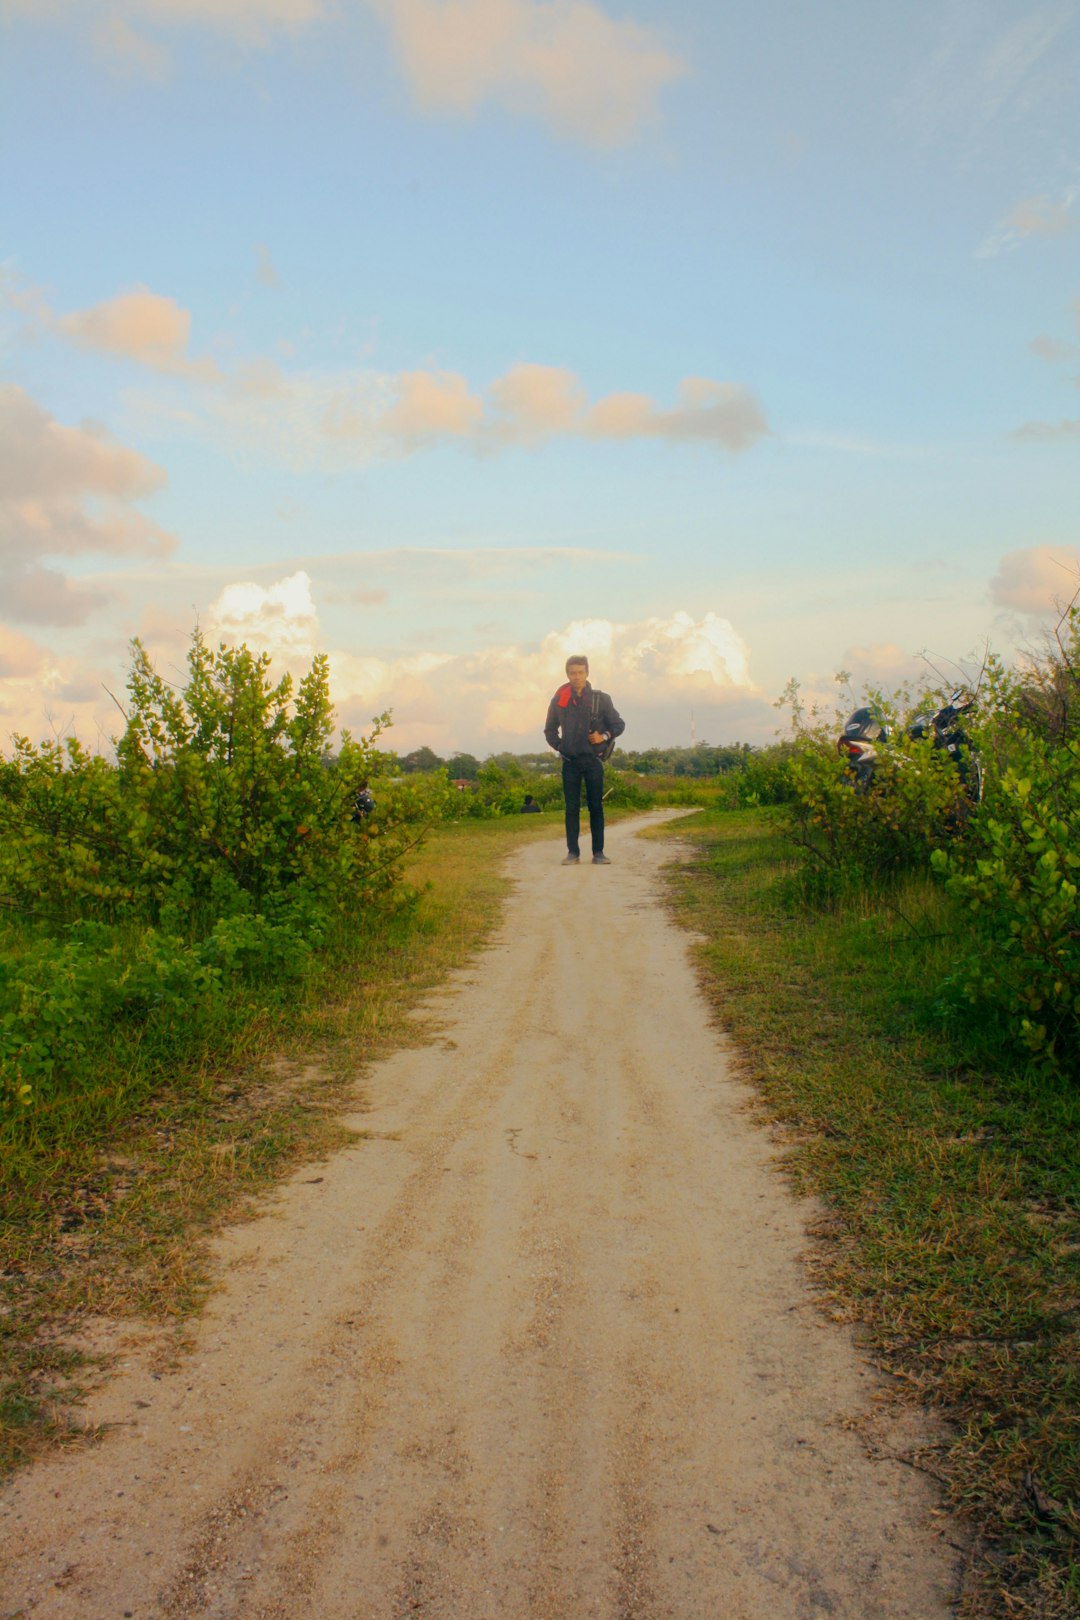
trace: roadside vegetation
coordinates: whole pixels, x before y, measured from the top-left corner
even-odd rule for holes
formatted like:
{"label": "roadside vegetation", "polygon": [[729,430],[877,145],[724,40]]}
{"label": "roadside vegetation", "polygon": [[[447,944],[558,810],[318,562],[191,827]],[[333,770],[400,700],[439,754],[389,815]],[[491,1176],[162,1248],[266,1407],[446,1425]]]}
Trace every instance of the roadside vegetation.
{"label": "roadside vegetation", "polygon": [[[296,692],[244,648],[211,651],[195,637],[183,690],[165,685],[136,648],[116,759],[89,755],[76,744],[18,742],[0,769],[0,1474],[54,1439],[79,1440],[78,1398],[115,1341],[102,1325],[141,1317],[169,1329],[161,1343],[171,1345],[207,1287],[205,1237],[215,1222],[241,1215],[256,1192],[292,1166],[342,1142],[338,1117],[366,1061],[420,1037],[407,1011],[484,940],[506,889],[499,856],[514,843],[548,830],[543,817],[492,818],[464,829],[446,818],[447,781],[408,779],[370,739],[327,752],[332,718],[321,659]],[[353,820],[354,793],[367,786],[376,810]]]}
{"label": "roadside vegetation", "polygon": [[[245,648],[210,650],[196,635],[182,689],[163,683],[136,645],[115,759],[88,754],[76,743],[16,741],[0,769],[0,1469],[56,1439],[78,1439],[77,1396],[116,1341],[94,1326],[140,1318],[162,1324],[165,1355],[207,1288],[206,1236],[279,1174],[343,1141],[340,1117],[366,1061],[422,1037],[407,1010],[485,939],[505,890],[498,854],[561,821],[561,781],[551,754],[451,757],[387,752],[384,716],[367,739],[333,738],[326,666],[319,658],[296,690]],[[969,732],[986,774],[982,802],[963,798],[952,761],[906,729],[933,692],[860,693],[892,732],[868,791],[856,792],[836,745],[838,718],[807,713],[795,685],[784,696],[790,735],[774,746],[618,752],[606,778],[612,816],[662,804],[701,810],[672,829],[696,851],[672,876],[674,902],[696,932],[707,991],[765,1108],[786,1126],[796,1182],[822,1199],[820,1286],[833,1314],[853,1322],[896,1383],[943,1411],[951,1438],[911,1463],[933,1473],[972,1528],[964,1616],[1063,1620],[1080,1612],[1080,1380],[1077,1366],[1080,1173],[1080,619],[1073,609],[1042,656],[1010,671],[988,660]],[[543,813],[520,815],[526,793]]]}
{"label": "roadside vegetation", "polygon": [[893,731],[869,791],[856,793],[835,745],[839,719],[806,714],[791,687],[792,741],[776,806],[732,814],[716,807],[655,835],[690,840],[694,854],[671,871],[677,912],[705,943],[695,946],[708,996],[765,1111],[784,1125],[788,1162],[798,1188],[823,1200],[816,1252],[822,1296],[835,1317],[853,1322],[895,1384],[944,1414],[950,1438],[908,1461],[935,1476],[971,1531],[962,1616],[1062,1620],[1080,1614],[1080,750],[1080,619],[1074,608],[1043,655],[1017,671],[988,662],[971,735],[987,774],[982,804],[961,801],[956,767],[939,749],[905,736],[905,725],[933,693],[862,694]]}

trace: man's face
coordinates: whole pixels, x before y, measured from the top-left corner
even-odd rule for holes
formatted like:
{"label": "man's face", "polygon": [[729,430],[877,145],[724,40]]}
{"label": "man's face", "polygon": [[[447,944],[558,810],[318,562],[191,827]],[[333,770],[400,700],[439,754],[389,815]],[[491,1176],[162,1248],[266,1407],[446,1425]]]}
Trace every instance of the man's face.
{"label": "man's face", "polygon": [[584,665],[572,664],[568,671],[568,680],[575,695],[579,695],[587,682],[588,676],[587,670]]}

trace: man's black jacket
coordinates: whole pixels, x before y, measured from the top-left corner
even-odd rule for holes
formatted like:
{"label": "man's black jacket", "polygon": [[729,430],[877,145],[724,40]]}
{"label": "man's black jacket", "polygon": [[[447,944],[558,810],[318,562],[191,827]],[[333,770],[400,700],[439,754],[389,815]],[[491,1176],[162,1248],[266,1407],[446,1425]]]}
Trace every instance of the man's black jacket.
{"label": "man's black jacket", "polygon": [[[579,695],[575,695],[569,682],[559,688],[549,704],[544,732],[547,743],[565,757],[585,755],[599,756],[603,745],[592,745],[588,740],[590,731],[597,730],[611,737],[618,737],[625,730],[625,723],[616,711],[609,695],[600,691],[594,692],[588,681]],[[594,698],[596,710],[595,725],[593,719]]]}

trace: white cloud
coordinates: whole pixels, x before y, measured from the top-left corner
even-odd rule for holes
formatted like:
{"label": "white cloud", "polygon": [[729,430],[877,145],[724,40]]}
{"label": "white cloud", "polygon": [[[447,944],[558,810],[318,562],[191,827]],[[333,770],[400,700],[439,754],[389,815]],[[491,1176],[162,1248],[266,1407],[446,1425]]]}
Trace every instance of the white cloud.
{"label": "white cloud", "polygon": [[444,438],[463,439],[473,434],[483,417],[483,403],[470,393],[465,379],[457,375],[417,371],[401,374],[397,380],[398,401],[386,411],[379,423],[380,432],[409,450]]}
{"label": "white cloud", "polygon": [[[388,707],[395,716],[389,744],[401,751],[427,743],[445,757],[458,748],[482,754],[502,749],[543,750],[542,727],[550,694],[563,682],[565,657],[576,651],[591,658],[593,682],[610,692],[628,724],[627,748],[688,738],[692,710],[698,738],[769,740],[777,723],[771,706],[752,679],[748,647],[731,621],[709,606],[632,621],[597,617],[566,621],[528,641],[504,635],[494,644],[468,651],[454,632],[438,632],[422,650],[398,651],[394,634],[380,642],[381,593],[366,586],[369,605],[363,614],[341,612],[340,589],[354,581],[337,566],[324,572],[340,593],[325,597],[334,628],[329,634],[320,622],[319,593],[305,567],[277,579],[220,581],[208,607],[198,609],[202,586],[195,575],[180,575],[172,585],[167,606],[151,579],[141,582],[146,608],[136,626],[159,668],[180,680],[191,624],[200,618],[209,643],[245,641],[252,650],[271,654],[274,674],[303,675],[317,650],[327,650],[338,723],[366,733],[373,717]],[[105,686],[122,691],[127,632],[117,625],[111,645],[111,671],[98,672],[106,643],[98,640],[81,657],[50,654],[15,632],[0,633],[0,730],[39,731],[43,714],[67,702],[78,734],[91,741],[117,727]],[[444,564],[443,578],[465,577],[480,585],[501,568],[542,566],[564,552],[518,554],[509,549],[495,553],[382,555],[385,577],[398,577],[404,590]],[[139,575],[130,575],[124,585],[130,599],[138,596]],[[370,559],[364,558],[360,578],[372,579]],[[178,608],[191,597],[190,612]]]}
{"label": "white cloud", "polygon": [[191,359],[187,354],[192,316],[173,299],[152,292],[142,285],[96,305],[55,319],[55,330],[76,345],[133,361],[152,370],[205,382],[219,381],[221,372],[211,358]]}
{"label": "white cloud", "polygon": [[997,573],[990,582],[991,599],[999,607],[1032,617],[1050,617],[1071,599],[1080,585],[1080,549],[1072,545],[1056,546],[1043,545],[1011,552],[1002,558]]}
{"label": "white cloud", "polygon": [[6,753],[9,738],[26,735],[34,742],[75,734],[88,746],[108,749],[110,738],[109,725],[120,716],[106,692],[101,673],[83,658],[63,655],[0,624],[0,753]]}
{"label": "white cloud", "polygon": [[685,611],[666,618],[624,624],[602,619],[575,621],[548,633],[536,647],[507,643],[468,654],[430,654],[421,659],[389,661],[332,656],[336,700],[350,714],[392,706],[397,724],[412,747],[425,740],[436,748],[509,746],[524,749],[544,746],[539,739],[548,698],[564,678],[565,658],[578,651],[589,657],[593,682],[613,694],[616,704],[641,735],[657,729],[660,711],[697,707],[704,736],[710,714],[714,721],[735,702],[761,699],[750,677],[748,649],[730,622],[708,611],[699,618]]}
{"label": "white cloud", "polygon": [[[530,645],[507,642],[470,653],[436,648],[408,655],[362,652],[347,646],[328,647],[332,695],[342,722],[360,731],[385,707],[394,710],[393,747],[410,747],[426,742],[439,751],[538,747],[548,697],[563,678],[564,661],[571,652],[584,652],[590,659],[595,683],[612,692],[619,707],[636,715],[639,734],[663,712],[695,709],[701,717],[700,735],[705,735],[708,715],[716,719],[735,705],[747,712],[764,705],[750,674],[748,649],[730,621],[709,610],[699,616],[684,611],[630,624],[605,619],[573,620]],[[266,586],[243,581],[225,586],[209,610],[206,627],[210,640],[242,641],[273,656],[275,665],[299,675],[324,643],[309,575],[302,570]]]}
{"label": "white cloud", "polygon": [[629,140],[652,113],[660,90],[687,71],[684,63],[667,49],[654,32],[628,19],[614,19],[588,0],[370,0],[374,10],[387,23],[406,78],[419,105],[431,111],[466,116],[492,101],[515,113],[541,118],[559,133],[572,135],[598,147],[616,146]]}
{"label": "white cloud", "polygon": [[42,564],[44,558],[93,554],[169,553],[175,545],[174,537],[151,522],[130,503],[155,491],[165,484],[165,473],[140,454],[112,440],[101,428],[87,423],[75,428],[58,423],[19,387],[0,385],[0,611],[7,620],[60,624],[80,623],[103,599],[101,592],[75,585]]}
{"label": "white cloud", "polygon": [[44,649],[18,632],[0,624],[0,681],[33,677],[40,672],[46,661],[47,655]]}
{"label": "white cloud", "polygon": [[[601,149],[628,142],[654,114],[660,91],[687,72],[686,63],[666,46],[656,32],[625,17],[613,17],[591,0],[360,0],[387,28],[391,45],[417,104],[433,113],[463,117],[492,102],[515,115],[540,119],[555,131]],[[160,79],[168,68],[170,33],[182,26],[227,35],[244,46],[265,47],[278,37],[294,35],[321,20],[341,16],[340,7],[322,0],[0,0],[0,12],[32,18],[34,22],[85,30],[101,56],[117,69]]]}
{"label": "white cloud", "polygon": [[1030,342],[1030,348],[1039,358],[1051,363],[1070,360],[1076,357],[1080,351],[1075,344],[1069,343],[1040,334]]}
{"label": "white cloud", "polygon": [[535,449],[560,438],[618,441],[649,439],[672,443],[696,443],[739,454],[771,434],[763,408],[749,388],[737,383],[690,377],[678,385],[676,405],[666,408],[643,394],[612,394],[590,405],[584,385],[569,368],[518,362],[480,394],[460,373],[441,371],[319,373],[288,374],[270,360],[237,372],[229,389],[206,394],[203,404],[206,422],[296,466],[345,467],[449,444],[485,453],[511,448]]}
{"label": "white cloud", "polygon": [[1021,442],[1071,442],[1080,441],[1080,419],[1062,419],[1055,423],[1034,420],[1023,424],[1008,436]]}
{"label": "white cloud", "polygon": [[1034,238],[1051,239],[1080,228],[1080,220],[1074,212],[1074,205],[1080,197],[1080,184],[1070,184],[1056,197],[1040,194],[1023,199],[991,232],[977,250],[976,257],[990,258],[1019,247],[1024,241]]}
{"label": "white cloud", "polygon": [[590,408],[583,385],[569,369],[532,364],[518,364],[489,388],[489,399],[492,409],[485,431],[499,443],[536,445],[558,436],[578,436],[596,439],[658,438],[672,442],[702,442],[733,451],[744,450],[769,432],[767,421],[753,394],[741,385],[700,378],[683,379],[678,388],[679,404],[666,410],[642,393],[609,394]]}
{"label": "white cloud", "polygon": [[[570,368],[531,362],[516,362],[481,394],[459,373],[448,370],[289,372],[267,355],[243,362],[225,374],[211,357],[190,357],[191,313],[174,300],[140,285],[84,310],[55,316],[38,290],[9,288],[9,300],[24,311],[29,322],[80,346],[192,384],[192,407],[185,413],[167,406],[171,419],[226,433],[295,467],[345,467],[450,443],[487,453],[509,447],[535,448],[561,437],[614,441],[641,439],[704,444],[733,453],[748,449],[772,432],[758,399],[745,384],[702,377],[686,377],[678,383],[676,404],[665,407],[642,392],[615,392],[590,404],[585,386]],[[264,248],[261,275],[265,281],[277,275]]]}
{"label": "white cloud", "polygon": [[138,453],[114,442],[101,428],[86,424],[74,429],[58,423],[21,388],[13,384],[0,385],[0,499],[7,501],[66,500],[85,493],[125,500],[150,494],[165,483],[165,474]]}
{"label": "white cloud", "polygon": [[308,574],[302,570],[267,587],[249,581],[228,584],[209,608],[207,630],[209,639],[236,643],[245,642],[254,652],[268,651],[286,664],[301,660],[309,662],[318,650],[319,626]]}

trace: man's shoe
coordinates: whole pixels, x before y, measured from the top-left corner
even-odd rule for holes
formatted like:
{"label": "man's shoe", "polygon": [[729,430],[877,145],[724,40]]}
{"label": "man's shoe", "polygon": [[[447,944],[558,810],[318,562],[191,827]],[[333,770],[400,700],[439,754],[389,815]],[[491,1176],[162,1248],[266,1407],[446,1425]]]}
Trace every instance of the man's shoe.
{"label": "man's shoe", "polygon": [[563,859],[561,864],[565,866],[579,864],[580,862],[580,854],[569,853]]}
{"label": "man's shoe", "polygon": [[601,864],[599,865],[611,864],[610,860],[603,852],[593,855],[592,860],[592,864]]}

